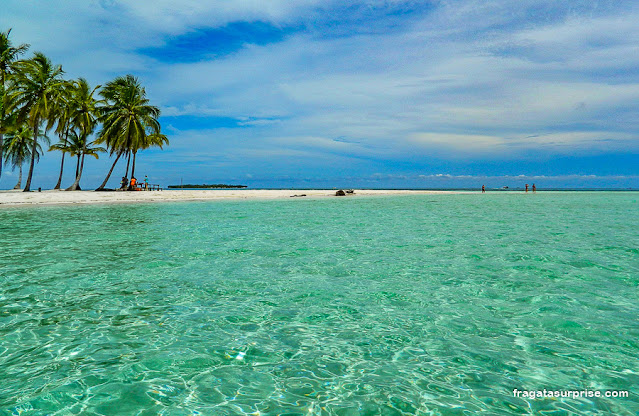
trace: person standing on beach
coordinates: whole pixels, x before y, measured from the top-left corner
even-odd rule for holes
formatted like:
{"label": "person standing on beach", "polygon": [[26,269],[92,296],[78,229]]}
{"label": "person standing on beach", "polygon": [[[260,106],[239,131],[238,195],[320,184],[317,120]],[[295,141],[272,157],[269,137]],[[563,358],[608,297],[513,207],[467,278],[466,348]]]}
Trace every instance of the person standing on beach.
{"label": "person standing on beach", "polygon": [[529,185],[527,184],[525,184],[525,192],[528,193]]}
{"label": "person standing on beach", "polygon": [[482,193],[485,193],[485,185],[482,185]]}
{"label": "person standing on beach", "polygon": [[144,189],[147,190],[148,190],[148,179],[147,175],[145,175],[144,180]]}
{"label": "person standing on beach", "polygon": [[532,192],[535,193],[536,193],[536,186],[533,182],[532,187]]}
{"label": "person standing on beach", "polygon": [[121,182],[121,187],[120,189],[124,190],[126,189],[128,184],[128,180],[126,176],[123,176]]}

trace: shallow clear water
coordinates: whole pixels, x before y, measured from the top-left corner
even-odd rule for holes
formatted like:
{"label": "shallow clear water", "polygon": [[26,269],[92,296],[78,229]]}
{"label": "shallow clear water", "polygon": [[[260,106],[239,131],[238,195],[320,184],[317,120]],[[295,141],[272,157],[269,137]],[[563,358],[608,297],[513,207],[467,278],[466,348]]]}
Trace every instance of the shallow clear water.
{"label": "shallow clear water", "polygon": [[[237,415],[334,415],[493,415],[516,414],[571,415],[639,415],[639,202],[639,193],[567,193],[456,195],[206,202],[70,207],[3,208],[0,218],[0,415],[135,415]],[[514,398],[511,390],[630,390],[629,398],[530,399]]]}

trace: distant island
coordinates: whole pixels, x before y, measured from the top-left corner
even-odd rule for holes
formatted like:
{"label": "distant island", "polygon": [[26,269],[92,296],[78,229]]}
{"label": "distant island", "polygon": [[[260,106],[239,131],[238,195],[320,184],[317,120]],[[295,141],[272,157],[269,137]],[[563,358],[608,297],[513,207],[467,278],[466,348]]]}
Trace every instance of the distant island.
{"label": "distant island", "polygon": [[217,184],[185,184],[183,185],[169,185],[168,187],[169,189],[176,188],[187,188],[191,189],[196,188],[217,189],[224,188],[228,189],[233,188],[248,188],[244,185],[239,185]]}

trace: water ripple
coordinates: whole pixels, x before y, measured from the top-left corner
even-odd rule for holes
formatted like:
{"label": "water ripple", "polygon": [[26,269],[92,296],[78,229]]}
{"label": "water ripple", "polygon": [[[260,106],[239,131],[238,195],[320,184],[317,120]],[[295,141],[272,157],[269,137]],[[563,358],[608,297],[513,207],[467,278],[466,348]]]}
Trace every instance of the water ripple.
{"label": "water ripple", "polygon": [[[562,415],[638,415],[639,316],[639,262],[636,197],[630,193],[543,193],[529,197],[521,195],[457,195],[293,201],[254,201],[5,209],[0,211],[0,386],[0,415],[152,415],[492,415],[515,414]],[[630,398],[528,399],[512,397],[513,390],[631,390]]]}

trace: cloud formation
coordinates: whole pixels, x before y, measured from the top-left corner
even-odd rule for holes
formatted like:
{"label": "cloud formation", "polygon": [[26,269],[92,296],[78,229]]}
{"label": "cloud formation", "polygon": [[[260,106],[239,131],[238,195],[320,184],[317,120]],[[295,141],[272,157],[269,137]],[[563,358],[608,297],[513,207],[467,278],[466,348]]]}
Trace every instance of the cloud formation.
{"label": "cloud formation", "polygon": [[[419,2],[404,0],[361,0],[346,6],[341,2],[308,0],[259,2],[249,1],[158,1],[120,0],[49,2],[6,0],[0,27],[13,27],[16,42],[31,42],[34,50],[42,50],[64,65],[70,77],[87,76],[95,85],[127,71],[141,77],[153,101],[161,105],[172,144],[165,153],[153,152],[139,162],[150,171],[172,160],[183,174],[198,178],[263,177],[333,177],[336,170],[348,177],[367,177],[376,172],[430,175],[440,166],[487,175],[504,174],[525,165],[528,172],[565,177],[572,174],[613,172],[626,177],[630,185],[636,184],[636,167],[626,161],[639,154],[639,27],[639,8],[633,1],[561,2],[546,0],[480,0]],[[547,162],[567,157],[578,159],[564,164]]]}

